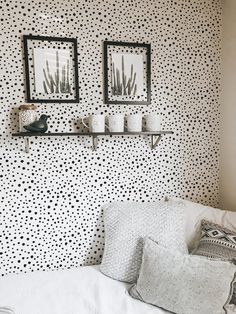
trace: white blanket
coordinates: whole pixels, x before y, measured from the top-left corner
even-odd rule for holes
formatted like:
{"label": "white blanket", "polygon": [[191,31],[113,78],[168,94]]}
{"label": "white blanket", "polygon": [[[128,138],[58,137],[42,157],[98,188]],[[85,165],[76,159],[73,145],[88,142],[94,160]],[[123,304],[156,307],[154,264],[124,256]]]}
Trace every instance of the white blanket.
{"label": "white blanket", "polygon": [[14,314],[14,310],[8,307],[0,307],[0,314]]}
{"label": "white blanket", "polygon": [[28,274],[13,275],[9,275],[0,279],[0,306],[12,308],[15,314],[160,314],[167,313],[165,311],[131,298],[128,294],[126,290],[129,285],[111,279],[100,273],[99,266],[89,266],[75,269],[43,272],[36,272]]}

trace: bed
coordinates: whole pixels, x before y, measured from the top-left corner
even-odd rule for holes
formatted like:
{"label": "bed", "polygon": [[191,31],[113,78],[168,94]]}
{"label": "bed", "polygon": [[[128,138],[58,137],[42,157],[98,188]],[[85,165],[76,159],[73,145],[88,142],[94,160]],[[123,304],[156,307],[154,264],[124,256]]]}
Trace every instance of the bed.
{"label": "bed", "polygon": [[[41,271],[24,274],[14,275],[10,275],[0,278],[0,314],[100,314],[164,314],[170,313],[154,306],[141,302],[130,297],[127,290],[131,285],[111,279],[102,274],[99,269],[99,266],[86,266],[68,270]],[[186,242],[189,248],[193,249],[196,239],[196,231],[200,225],[202,218],[221,225],[235,231],[236,221],[235,213],[228,212],[185,201],[186,205]],[[7,311],[1,311],[1,306],[12,308],[15,312]]]}
{"label": "bed", "polygon": [[13,309],[15,314],[163,314],[168,312],[148,304],[143,303],[130,297],[127,292],[127,289],[130,285],[108,278],[99,271],[99,266],[87,266],[74,269],[42,272],[42,271],[32,273],[15,275],[9,275],[0,279],[0,306],[9,307]]}

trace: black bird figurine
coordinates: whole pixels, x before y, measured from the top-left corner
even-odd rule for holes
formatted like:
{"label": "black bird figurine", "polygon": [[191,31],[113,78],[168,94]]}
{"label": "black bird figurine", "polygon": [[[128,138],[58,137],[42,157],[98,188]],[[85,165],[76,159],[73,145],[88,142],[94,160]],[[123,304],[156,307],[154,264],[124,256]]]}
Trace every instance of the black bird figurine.
{"label": "black bird figurine", "polygon": [[41,115],[39,119],[26,126],[23,127],[28,131],[32,132],[36,132],[45,133],[47,130],[48,129],[47,120],[50,116],[44,114],[42,115]]}

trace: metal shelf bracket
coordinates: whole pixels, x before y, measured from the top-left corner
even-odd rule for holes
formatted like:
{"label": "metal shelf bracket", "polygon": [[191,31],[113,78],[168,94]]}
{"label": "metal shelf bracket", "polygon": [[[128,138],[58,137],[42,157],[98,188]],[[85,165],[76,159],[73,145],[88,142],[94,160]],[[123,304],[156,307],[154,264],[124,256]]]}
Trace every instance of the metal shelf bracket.
{"label": "metal shelf bracket", "polygon": [[29,147],[30,142],[28,137],[26,137],[24,138],[25,146],[25,152],[28,153],[30,152],[30,145]]}
{"label": "metal shelf bracket", "polygon": [[97,149],[98,140],[97,136],[94,136],[93,134],[92,139],[92,147],[93,151],[96,151]]}
{"label": "metal shelf bracket", "polygon": [[162,135],[157,135],[157,138],[155,139],[156,136],[155,135],[151,135],[151,149],[154,150],[159,143],[162,137]]}

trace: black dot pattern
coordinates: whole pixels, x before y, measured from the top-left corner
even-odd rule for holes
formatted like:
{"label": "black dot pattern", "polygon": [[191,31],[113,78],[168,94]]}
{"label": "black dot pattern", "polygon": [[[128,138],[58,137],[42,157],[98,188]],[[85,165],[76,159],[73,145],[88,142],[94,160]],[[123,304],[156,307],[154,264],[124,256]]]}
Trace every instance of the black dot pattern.
{"label": "black dot pattern", "polygon": [[[38,1],[4,0],[0,3],[1,17],[1,48],[0,52],[1,68],[1,99],[0,122],[1,127],[0,170],[1,185],[0,196],[0,274],[73,267],[99,263],[102,255],[104,239],[101,205],[116,200],[143,201],[154,201],[169,195],[181,197],[217,207],[219,195],[219,135],[220,105],[221,9],[220,0],[116,0],[89,0],[73,1],[45,0]],[[174,135],[168,135],[163,138],[158,148],[152,151],[148,144],[149,139],[144,137],[116,137],[99,139],[98,150],[93,153],[89,137],[74,137],[38,138],[30,140],[30,154],[25,153],[22,139],[11,138],[11,133],[18,131],[18,106],[24,102],[25,89],[22,56],[22,34],[57,36],[78,38],[80,99],[80,104],[38,104],[38,113],[50,114],[49,129],[53,132],[82,130],[81,117],[97,113],[111,114],[140,112],[144,113],[157,112],[162,115],[162,129],[174,130]],[[102,44],[104,40],[152,43],[152,104],[148,106],[103,105],[102,66]]]}

